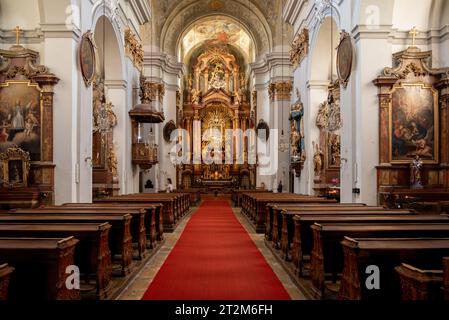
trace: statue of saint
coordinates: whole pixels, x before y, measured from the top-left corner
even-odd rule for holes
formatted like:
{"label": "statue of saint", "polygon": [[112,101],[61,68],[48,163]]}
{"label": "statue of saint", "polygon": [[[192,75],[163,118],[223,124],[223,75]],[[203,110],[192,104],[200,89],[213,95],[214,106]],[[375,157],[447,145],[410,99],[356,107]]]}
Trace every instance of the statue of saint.
{"label": "statue of saint", "polygon": [[314,143],[315,151],[313,159],[314,163],[314,170],[315,174],[317,177],[320,176],[323,168],[323,160],[324,154],[320,147],[317,143]]}
{"label": "statue of saint", "polygon": [[423,163],[418,154],[417,154],[411,164],[411,182],[412,188],[417,189],[423,188],[422,182],[421,179],[421,172],[423,164]]}

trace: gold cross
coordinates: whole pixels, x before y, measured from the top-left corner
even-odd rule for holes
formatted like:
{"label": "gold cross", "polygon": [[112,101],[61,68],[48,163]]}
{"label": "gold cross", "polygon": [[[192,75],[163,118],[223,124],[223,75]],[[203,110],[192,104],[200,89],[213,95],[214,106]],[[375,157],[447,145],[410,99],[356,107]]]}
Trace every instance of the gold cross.
{"label": "gold cross", "polygon": [[16,27],[13,31],[16,33],[16,45],[20,45],[19,44],[20,35],[23,30],[19,28],[21,27],[17,26]]}
{"label": "gold cross", "polygon": [[412,37],[412,46],[415,46],[416,38],[419,34],[418,30],[417,29],[415,25],[409,33]]}

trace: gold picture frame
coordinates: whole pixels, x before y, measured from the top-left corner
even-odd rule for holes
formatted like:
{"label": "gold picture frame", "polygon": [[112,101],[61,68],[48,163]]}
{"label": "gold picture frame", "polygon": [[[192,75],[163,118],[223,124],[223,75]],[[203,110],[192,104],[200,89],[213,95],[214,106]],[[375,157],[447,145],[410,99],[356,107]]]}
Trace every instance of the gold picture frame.
{"label": "gold picture frame", "polygon": [[83,77],[86,86],[89,87],[92,83],[95,77],[96,65],[96,49],[94,40],[92,32],[88,30],[82,37],[79,47],[79,61],[81,73]]}
{"label": "gold picture frame", "polygon": [[[43,97],[41,87],[37,84],[30,81],[23,81],[11,80],[0,84],[0,152],[4,152],[9,148],[14,146],[21,148],[29,153],[31,161],[41,161],[43,153]],[[20,128],[12,123],[16,115],[20,115],[21,120],[16,122],[21,123]],[[10,120],[7,115],[10,115]]]}
{"label": "gold picture frame", "polygon": [[30,168],[30,158],[29,153],[17,147],[12,147],[14,148],[9,148],[6,152],[0,153],[0,173],[2,176],[0,177],[4,185],[10,187],[28,187],[28,179]]}
{"label": "gold picture frame", "polygon": [[399,84],[395,85],[390,92],[389,113],[389,159],[391,164],[409,164],[417,153],[425,164],[439,164],[439,114],[438,91],[429,85],[419,82],[420,83]]}

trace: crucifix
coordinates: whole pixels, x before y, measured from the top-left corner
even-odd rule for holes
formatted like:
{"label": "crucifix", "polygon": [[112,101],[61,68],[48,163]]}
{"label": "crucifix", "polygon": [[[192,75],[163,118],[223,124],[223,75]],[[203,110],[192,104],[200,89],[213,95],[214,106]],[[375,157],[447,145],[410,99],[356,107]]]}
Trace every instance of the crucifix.
{"label": "crucifix", "polygon": [[21,32],[23,32],[22,28],[21,30],[19,26],[15,26],[17,27],[13,30],[15,32],[16,36],[16,45],[19,45],[19,41]]}
{"label": "crucifix", "polygon": [[412,37],[412,44],[413,48],[415,46],[416,38],[419,34],[418,30],[417,29],[415,25],[409,33]]}

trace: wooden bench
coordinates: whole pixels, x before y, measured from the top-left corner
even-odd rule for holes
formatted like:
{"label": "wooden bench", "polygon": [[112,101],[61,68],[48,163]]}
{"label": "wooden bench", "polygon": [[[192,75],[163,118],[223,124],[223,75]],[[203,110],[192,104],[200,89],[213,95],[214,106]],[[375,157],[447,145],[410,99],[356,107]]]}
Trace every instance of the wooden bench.
{"label": "wooden bench", "polygon": [[[254,225],[257,233],[266,233],[266,205],[273,202],[282,203],[290,203],[294,202],[298,204],[298,205],[304,203],[304,204],[311,203],[316,204],[323,203],[336,203],[336,201],[318,197],[314,197],[294,194],[249,194],[245,193],[244,195],[248,199],[245,213],[250,219]],[[246,207],[242,207],[242,209]]]}
{"label": "wooden bench", "polygon": [[130,273],[132,265],[133,254],[131,230],[131,220],[132,218],[130,214],[124,214],[120,215],[114,214],[94,214],[90,215],[86,214],[78,214],[72,213],[60,214],[48,213],[50,214],[38,213],[25,214],[17,213],[12,214],[0,214],[0,223],[42,223],[46,224],[75,223],[100,223],[109,222],[113,228],[110,229],[109,240],[109,247],[111,251],[113,260],[115,257],[120,265],[121,275],[126,275]]}
{"label": "wooden bench", "polygon": [[32,209],[12,211],[12,213],[19,213],[28,214],[33,213],[56,214],[68,214],[72,213],[77,214],[95,215],[97,214],[118,215],[129,214],[132,216],[131,225],[131,234],[133,243],[137,244],[137,251],[135,255],[136,259],[142,260],[145,257],[147,244],[146,237],[146,228],[145,224],[146,210],[140,207],[138,208],[117,208],[111,207],[105,208],[83,207],[70,206],[66,207],[58,206],[47,206],[36,209]]}
{"label": "wooden bench", "polygon": [[66,279],[70,274],[66,274],[66,268],[74,264],[74,254],[76,245],[79,241],[73,237],[63,239],[57,238],[0,238],[0,256],[14,266],[15,270],[10,281],[9,299],[14,301],[59,300],[80,300],[80,291],[77,289],[68,289],[66,285]]}
{"label": "wooden bench", "polygon": [[317,214],[322,215],[349,215],[378,214],[401,215],[405,215],[412,214],[412,211],[408,210],[388,210],[378,207],[347,207],[343,206],[333,207],[316,205],[318,206],[283,210],[277,211],[273,214],[272,221],[267,222],[267,224],[272,224],[271,230],[271,234],[267,231],[276,248],[279,248],[279,240],[281,249],[285,252],[292,240],[294,235],[294,228],[293,217],[297,214],[301,215],[302,213],[309,215]]}
{"label": "wooden bench", "polygon": [[36,224],[22,224],[0,223],[0,237],[6,237],[10,238],[17,237],[32,238],[30,237],[47,238],[65,238],[73,236],[80,241],[75,250],[75,264],[80,268],[80,272],[84,275],[85,284],[90,285],[90,276],[94,274],[95,280],[96,297],[100,299],[108,297],[110,280],[111,280],[112,268],[111,255],[109,247],[109,232],[112,226],[108,223],[96,224]]}
{"label": "wooden bench", "polygon": [[324,223],[339,223],[343,224],[352,223],[371,223],[375,224],[384,223],[449,223],[449,217],[444,215],[373,215],[353,215],[349,216],[329,215],[297,215],[293,217],[295,231],[292,245],[291,254],[293,264],[296,273],[300,276],[304,276],[304,257],[312,252],[313,244],[313,238],[311,226],[315,223],[323,224]]}
{"label": "wooden bench", "polygon": [[142,205],[146,203],[161,203],[163,207],[162,212],[163,228],[164,232],[173,232],[175,228],[177,220],[174,215],[175,209],[175,201],[172,197],[168,199],[169,198],[159,198],[155,199],[145,198],[129,197],[122,196],[118,197],[111,197],[109,198],[96,200],[95,203],[103,204],[108,203],[127,205]]}
{"label": "wooden bench", "polygon": [[[326,204],[315,204],[305,203],[298,205],[298,203],[278,203],[275,202],[266,204],[266,232],[265,237],[268,241],[272,241],[272,235],[273,217],[275,213],[279,215],[281,211],[288,211],[305,208],[315,207],[320,206],[318,207],[323,208],[324,206],[333,208],[336,207],[356,207],[361,208],[366,207],[366,204],[352,203],[346,204],[342,203]],[[379,209],[383,209],[383,207],[378,207]]]}
{"label": "wooden bench", "polygon": [[14,268],[9,266],[8,264],[4,263],[5,264],[0,264],[0,301],[4,301],[8,299],[9,287],[10,278],[12,273],[14,272]]}
{"label": "wooden bench", "polygon": [[271,191],[265,190],[255,190],[247,191],[249,190],[232,189],[231,192],[231,199],[233,203],[234,207],[241,207],[242,205],[242,195],[245,193],[251,192],[252,193],[272,193]]}
{"label": "wooden bench", "polygon": [[[402,263],[416,265],[421,265],[423,269],[435,269],[441,266],[441,258],[449,254],[449,238],[421,238],[397,239],[391,238],[387,239],[377,238],[350,238],[346,237],[342,242],[343,247],[344,259],[343,271],[339,293],[339,299],[344,300],[400,300],[401,294],[399,278],[393,269]],[[365,272],[368,266],[376,266],[380,271],[379,279],[380,281],[380,290],[369,290],[365,284],[366,279],[369,275]]]}
{"label": "wooden bench", "polygon": [[325,274],[331,274],[333,283],[336,283],[338,274],[342,272],[343,266],[343,254],[341,244],[345,236],[353,238],[414,238],[418,237],[425,238],[442,238],[449,237],[449,220],[446,224],[427,224],[422,222],[418,224],[402,223],[370,223],[342,224],[324,223],[312,225],[313,239],[313,247],[311,255],[311,262],[310,273],[313,286],[312,288],[316,297],[322,299],[325,295]]}
{"label": "wooden bench", "polygon": [[443,270],[423,270],[411,265],[403,263],[401,266],[396,267],[395,270],[400,279],[401,293],[402,300],[414,300],[412,301],[421,300],[443,300],[443,294],[442,288],[443,282]]}
{"label": "wooden bench", "polygon": [[159,210],[162,205],[143,204],[133,205],[135,204],[127,205],[121,203],[117,204],[111,203],[67,203],[62,205],[62,207],[75,208],[80,208],[82,209],[91,208],[103,210],[113,209],[116,210],[125,210],[129,209],[138,210],[146,210],[145,219],[145,228],[147,240],[147,247],[151,249],[155,248],[157,241],[161,241],[163,238],[163,234],[162,217],[159,213]]}
{"label": "wooden bench", "polygon": [[376,207],[362,207],[364,208],[351,207],[325,208],[321,209],[313,207],[314,208],[304,208],[303,210],[285,211],[280,211],[280,220],[277,215],[274,215],[273,224],[272,240],[274,248],[280,248],[283,255],[284,259],[289,260],[289,251],[294,238],[295,230],[293,218],[296,215],[306,216],[305,215],[317,216],[321,215],[350,216],[375,215],[409,215],[413,213],[409,210],[393,210],[379,209]]}

